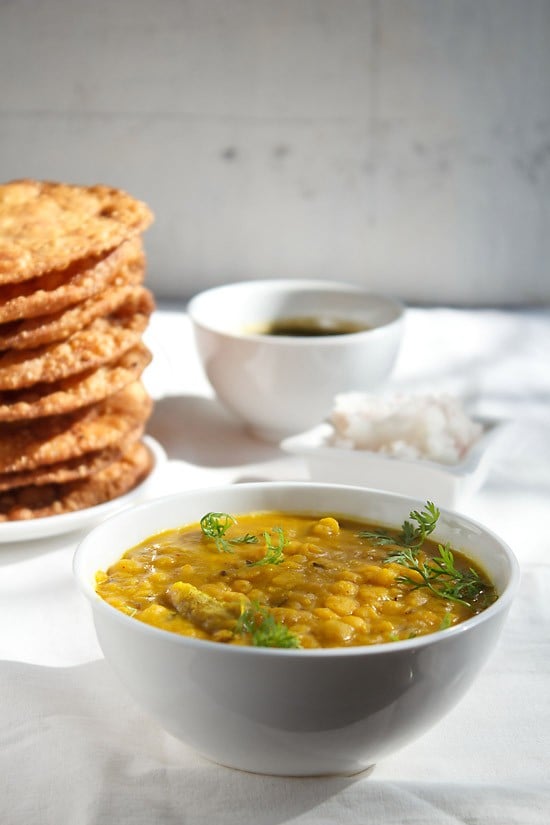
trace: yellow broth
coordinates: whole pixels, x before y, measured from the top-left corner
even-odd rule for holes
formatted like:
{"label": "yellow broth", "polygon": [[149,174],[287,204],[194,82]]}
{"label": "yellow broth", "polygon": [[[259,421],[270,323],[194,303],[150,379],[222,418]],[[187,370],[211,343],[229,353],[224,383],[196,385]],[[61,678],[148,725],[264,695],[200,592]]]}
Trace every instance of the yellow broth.
{"label": "yellow broth", "polygon": [[[464,572],[474,570],[483,577],[483,593],[466,604],[437,595],[424,585],[418,573],[388,559],[392,551],[402,549],[398,531],[341,517],[275,512],[239,515],[218,542],[204,535],[199,523],[161,532],[129,550],[105,572],[97,573],[97,594],[112,606],[150,625],[187,636],[238,645],[260,644],[240,618],[245,613],[257,623],[266,616],[291,632],[295,645],[306,649],[364,645],[408,639],[443,629],[461,622],[484,609],[497,597],[494,590],[477,566],[453,549],[454,567]],[[437,543],[426,539],[415,555],[422,563],[435,559],[440,552]],[[385,542],[357,535],[363,531],[384,532]],[[255,543],[243,543],[245,535],[258,539]],[[280,563],[268,562],[279,554]]]}

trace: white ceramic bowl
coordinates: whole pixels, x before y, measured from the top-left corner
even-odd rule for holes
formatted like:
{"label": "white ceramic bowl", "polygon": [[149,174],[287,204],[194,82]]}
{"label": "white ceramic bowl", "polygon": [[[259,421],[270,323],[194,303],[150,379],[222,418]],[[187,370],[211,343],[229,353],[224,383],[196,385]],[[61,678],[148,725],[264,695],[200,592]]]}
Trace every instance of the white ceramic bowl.
{"label": "white ceramic bowl", "polygon": [[456,507],[473,495],[485,481],[490,466],[491,454],[505,431],[505,425],[497,422],[481,421],[484,431],[462,460],[455,464],[445,464],[426,460],[402,459],[363,449],[354,449],[335,446],[329,443],[334,431],[330,424],[325,422],[303,433],[284,439],[281,443],[282,449],[290,453],[304,458],[311,480],[319,482],[357,485],[402,494],[424,500],[434,498],[441,507]]}
{"label": "white ceramic bowl", "polygon": [[[330,411],[335,395],[342,392],[373,389],[387,378],[394,364],[402,335],[403,306],[391,298],[373,295],[361,287],[333,282],[296,280],[269,280],[237,283],[208,290],[194,297],[189,304],[188,313],[193,325],[198,351],[208,378],[222,403],[260,437],[270,441],[278,441],[285,436],[302,431],[322,419]],[[302,316],[344,319],[370,326],[367,330],[344,335],[311,337],[272,336],[250,333],[253,327],[280,319]]]}
{"label": "white ceramic bowl", "polygon": [[261,510],[309,511],[344,514],[398,527],[420,501],[354,487],[290,483],[254,483],[191,491],[150,502],[120,513],[99,525],[79,544],[73,568],[80,587],[91,603],[97,633],[104,655],[136,701],[168,731],[211,760],[237,769],[277,775],[355,774],[414,739],[436,723],[461,698],[487,660],[498,638],[518,582],[518,566],[511,551],[500,539],[479,524],[451,512],[442,512],[435,537],[467,552],[485,569],[498,590],[499,599],[483,613],[455,627],[411,640],[370,646],[334,649],[290,650],[232,646],[189,638],[151,627],[116,610],[98,597],[94,589],[94,574],[117,560],[125,550],[158,531],[197,521],[208,511],[239,513]]}

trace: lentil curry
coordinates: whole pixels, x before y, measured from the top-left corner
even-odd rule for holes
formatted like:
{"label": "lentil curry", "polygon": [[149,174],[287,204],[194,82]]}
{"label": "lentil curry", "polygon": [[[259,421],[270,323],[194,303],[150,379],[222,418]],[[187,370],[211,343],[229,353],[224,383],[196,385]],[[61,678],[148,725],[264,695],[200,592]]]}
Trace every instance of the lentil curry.
{"label": "lentil curry", "polygon": [[480,569],[460,553],[426,538],[435,527],[440,511],[429,501],[424,510],[411,512],[400,531],[336,516],[274,512],[251,513],[235,517],[222,513],[207,513],[200,522],[154,535],[128,551],[105,572],[97,573],[97,593],[115,608],[153,626],[192,637],[237,645],[314,648],[366,645],[407,639],[450,627],[482,611],[496,599],[495,591]]}

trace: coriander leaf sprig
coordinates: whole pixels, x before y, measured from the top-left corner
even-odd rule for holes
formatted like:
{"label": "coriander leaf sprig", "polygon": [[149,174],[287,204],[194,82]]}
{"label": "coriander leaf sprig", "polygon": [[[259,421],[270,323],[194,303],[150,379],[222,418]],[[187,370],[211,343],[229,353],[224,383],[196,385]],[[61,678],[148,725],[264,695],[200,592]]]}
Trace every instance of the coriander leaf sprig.
{"label": "coriander leaf sprig", "polygon": [[412,548],[419,548],[427,537],[433,532],[435,528],[440,515],[439,509],[431,502],[427,501],[423,511],[411,511],[409,515],[412,520],[417,522],[417,528],[407,520],[402,524],[402,543]]}
{"label": "coriander leaf sprig", "polygon": [[444,546],[438,545],[439,556],[423,561],[418,559],[414,548],[410,547],[389,554],[385,561],[389,563],[393,562],[414,572],[420,576],[420,580],[407,575],[401,575],[396,578],[396,582],[410,584],[412,589],[427,588],[435,595],[441,598],[459,603],[471,608],[474,601],[479,597],[483,595],[490,599],[492,588],[486,584],[478,572],[472,568],[465,570],[460,570],[456,567],[453,554],[448,544]]}
{"label": "coriander leaf sprig", "polygon": [[440,513],[439,509],[432,502],[428,501],[421,511],[414,510],[409,513],[409,518],[417,523],[416,528],[408,519],[403,522],[400,536],[395,536],[383,531],[362,531],[356,534],[360,537],[369,538],[376,544],[380,546],[389,545],[405,546],[417,551],[421,547],[424,541],[435,529]]}
{"label": "coriander leaf sprig", "polygon": [[232,552],[227,541],[224,536],[231,525],[237,522],[230,514],[215,512],[209,512],[202,517],[200,521],[201,530],[204,535],[214,541],[219,552]]}
{"label": "coriander leaf sprig", "polygon": [[241,615],[237,621],[235,629],[235,633],[250,633],[252,645],[262,647],[297,648],[301,646],[298,637],[285,626],[277,621],[267,608],[260,606],[257,602],[253,602]]}
{"label": "coriander leaf sprig", "polygon": [[265,555],[259,560],[251,563],[250,566],[261,566],[269,564],[281,564],[284,560],[284,548],[287,542],[282,527],[276,527],[271,531],[279,536],[277,544],[274,543],[271,536],[267,531],[263,534],[265,539],[266,547]]}
{"label": "coriander leaf sprig", "polygon": [[226,539],[225,535],[228,529],[233,525],[237,523],[235,518],[227,513],[210,512],[201,517],[200,524],[202,533],[208,538],[213,540],[219,552],[232,552],[230,544],[249,544],[258,542],[258,538],[251,534],[247,533],[243,536],[230,539]]}

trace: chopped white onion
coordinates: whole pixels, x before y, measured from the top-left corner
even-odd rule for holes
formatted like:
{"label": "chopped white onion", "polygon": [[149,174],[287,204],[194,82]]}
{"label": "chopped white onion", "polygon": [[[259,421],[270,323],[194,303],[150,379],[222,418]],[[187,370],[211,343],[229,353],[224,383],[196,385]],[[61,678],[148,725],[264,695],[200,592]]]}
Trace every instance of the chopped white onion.
{"label": "chopped white onion", "polygon": [[334,446],[370,450],[405,459],[423,459],[448,464],[458,463],[482,433],[482,426],[467,415],[458,399],[448,395],[428,395],[420,396],[397,395],[389,398],[359,393],[346,393],[336,397],[331,417],[334,432],[331,441]]}

